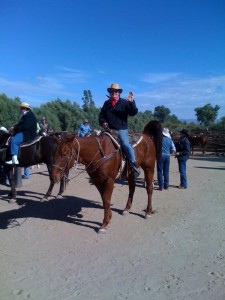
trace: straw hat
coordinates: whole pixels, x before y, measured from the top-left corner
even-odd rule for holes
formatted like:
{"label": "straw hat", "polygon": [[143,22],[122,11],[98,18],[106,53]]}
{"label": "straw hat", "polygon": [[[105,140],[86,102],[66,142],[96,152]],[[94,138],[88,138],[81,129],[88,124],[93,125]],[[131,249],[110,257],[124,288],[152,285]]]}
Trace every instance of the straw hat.
{"label": "straw hat", "polygon": [[122,93],[123,90],[120,88],[119,84],[115,83],[114,83],[110,85],[112,86],[107,89],[107,90],[109,93],[116,90],[117,91],[120,93]]}
{"label": "straw hat", "polygon": [[30,105],[28,103],[24,102],[23,101],[20,105],[20,108],[25,108],[29,110],[31,109]]}
{"label": "straw hat", "polygon": [[167,128],[163,128],[163,135],[167,137],[171,138],[171,136],[169,132],[169,129]]}

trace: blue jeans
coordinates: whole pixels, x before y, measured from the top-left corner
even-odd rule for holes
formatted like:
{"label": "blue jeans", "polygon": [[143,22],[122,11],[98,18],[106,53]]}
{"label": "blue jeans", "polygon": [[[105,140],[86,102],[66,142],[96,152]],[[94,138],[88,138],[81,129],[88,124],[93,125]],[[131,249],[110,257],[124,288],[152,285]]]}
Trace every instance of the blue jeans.
{"label": "blue jeans", "polygon": [[24,133],[20,132],[18,133],[14,136],[11,138],[10,143],[10,147],[11,155],[17,155],[18,157],[19,148],[20,144],[23,142],[23,134]]}
{"label": "blue jeans", "polygon": [[122,147],[125,152],[127,158],[131,163],[135,163],[136,161],[136,160],[133,147],[131,146],[129,142],[128,131],[127,129],[122,129],[124,130],[118,130],[118,136]]}
{"label": "blue jeans", "polygon": [[186,167],[186,161],[188,160],[179,160],[178,158],[178,162],[180,177],[180,184],[182,187],[187,188],[187,182]]}
{"label": "blue jeans", "polygon": [[29,178],[30,174],[30,168],[28,167],[24,167],[24,176],[27,178]]}
{"label": "blue jeans", "polygon": [[169,172],[170,160],[170,156],[168,155],[163,155],[162,153],[162,159],[159,161],[157,161],[157,176],[158,180],[159,188],[162,188],[164,185],[164,189],[167,189],[169,186]]}

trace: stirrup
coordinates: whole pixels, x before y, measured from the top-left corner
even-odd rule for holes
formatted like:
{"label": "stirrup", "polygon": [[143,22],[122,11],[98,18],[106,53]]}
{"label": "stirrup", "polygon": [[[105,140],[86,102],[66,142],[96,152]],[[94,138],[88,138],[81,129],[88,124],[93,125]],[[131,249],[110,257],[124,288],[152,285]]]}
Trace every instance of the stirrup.
{"label": "stirrup", "polygon": [[140,167],[136,164],[138,163],[134,164],[131,164],[133,170],[133,174],[135,178],[139,177],[141,173]]}

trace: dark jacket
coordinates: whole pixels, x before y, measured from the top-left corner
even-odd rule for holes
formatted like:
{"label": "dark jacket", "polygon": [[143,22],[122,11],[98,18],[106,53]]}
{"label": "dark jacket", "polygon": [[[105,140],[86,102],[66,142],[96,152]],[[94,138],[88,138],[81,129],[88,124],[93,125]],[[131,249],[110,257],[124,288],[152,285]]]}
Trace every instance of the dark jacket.
{"label": "dark jacket", "polygon": [[189,159],[190,153],[190,143],[187,137],[184,137],[180,140],[181,141],[175,144],[176,148],[176,151],[179,152],[179,155],[176,156],[178,160],[185,160]]}
{"label": "dark jacket", "polygon": [[125,99],[121,98],[120,97],[115,106],[113,106],[110,99],[105,101],[103,106],[99,115],[99,123],[101,127],[104,123],[108,123],[108,127],[115,130],[128,129],[128,116],[135,116],[138,112],[138,110],[136,106],[135,101],[131,102]]}
{"label": "dark jacket", "polygon": [[20,132],[24,133],[23,134],[23,142],[26,142],[33,139],[37,136],[37,120],[34,114],[30,109],[27,113],[23,114],[19,122],[19,123],[14,126],[14,135]]}

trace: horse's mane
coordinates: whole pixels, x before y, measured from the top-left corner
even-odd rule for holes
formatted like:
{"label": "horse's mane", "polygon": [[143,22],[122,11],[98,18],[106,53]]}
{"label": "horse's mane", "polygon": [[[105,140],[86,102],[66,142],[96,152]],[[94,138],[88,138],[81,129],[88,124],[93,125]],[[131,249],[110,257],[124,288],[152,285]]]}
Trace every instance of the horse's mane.
{"label": "horse's mane", "polygon": [[143,132],[144,134],[149,136],[152,137],[155,145],[156,151],[156,159],[159,160],[161,159],[162,151],[162,127],[161,123],[157,120],[151,120],[150,122],[145,125]]}

